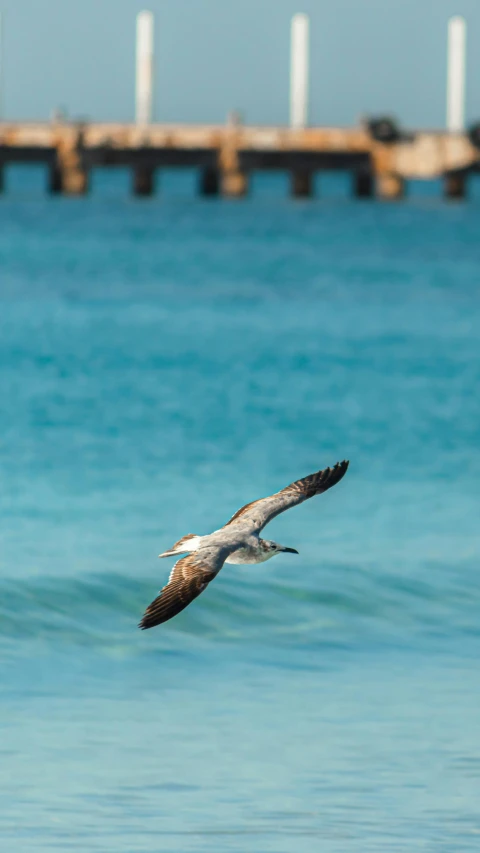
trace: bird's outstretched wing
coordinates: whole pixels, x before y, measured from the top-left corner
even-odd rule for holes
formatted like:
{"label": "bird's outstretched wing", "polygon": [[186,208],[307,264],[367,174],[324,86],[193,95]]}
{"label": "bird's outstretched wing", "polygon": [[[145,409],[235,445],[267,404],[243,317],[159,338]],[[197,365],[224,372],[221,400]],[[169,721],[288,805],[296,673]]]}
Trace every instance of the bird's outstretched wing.
{"label": "bird's outstretched wing", "polygon": [[239,509],[225,526],[238,525],[251,532],[260,532],[271,520],[284,511],[297,505],[310,498],[327,490],[338,483],[346,473],[349,462],[345,460],[336,464],[331,468],[327,468],[294,482],[277,493],[250,503]]}
{"label": "bird's outstretched wing", "polygon": [[210,547],[201,549],[177,561],[172,570],[167,584],[161,591],[159,595],[147,608],[139,625],[143,629],[147,629],[167,621],[178,614],[202,593],[219,572],[229,552],[223,549]]}

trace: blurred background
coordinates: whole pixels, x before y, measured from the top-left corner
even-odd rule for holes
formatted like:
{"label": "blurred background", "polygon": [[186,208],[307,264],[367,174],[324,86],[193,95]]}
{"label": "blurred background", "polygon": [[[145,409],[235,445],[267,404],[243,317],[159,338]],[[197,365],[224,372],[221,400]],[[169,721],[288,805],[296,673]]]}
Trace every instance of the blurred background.
{"label": "blurred background", "polygon": [[52,109],[62,105],[73,116],[88,117],[96,121],[127,121],[133,118],[135,43],[135,15],[145,8],[155,15],[156,77],[155,111],[157,120],[206,123],[222,122],[230,109],[242,110],[250,124],[283,124],[287,122],[290,49],[290,20],[295,13],[307,13],[311,26],[311,123],[349,125],[361,114],[392,111],[410,127],[441,127],[445,116],[446,28],[450,16],[462,15],[467,20],[469,41],[467,111],[470,120],[480,120],[480,82],[476,68],[476,55],[480,38],[480,8],[476,0],[388,0],[337,0],[336,4],[308,0],[300,4],[292,0],[243,0],[234,4],[217,0],[153,0],[145,5],[135,0],[84,0],[80,5],[59,0],[2,0],[3,40],[4,114],[10,119],[47,119]]}
{"label": "blurred background", "polygon": [[[151,3],[146,18],[138,2],[3,2],[0,236],[0,694],[0,835],[14,851],[252,851],[256,852],[477,851],[480,831],[479,614],[479,379],[480,194],[475,123],[480,117],[476,46],[480,41],[480,10],[476,3],[368,2],[227,4],[215,0]],[[334,489],[273,521],[266,535],[300,551],[259,566],[227,566],[199,599],[170,623],[141,633],[136,624],[172,568],[156,556],[187,532],[205,534],[224,523],[241,505],[344,457],[351,460],[347,477]],[[167,162],[165,152],[190,150],[176,123],[194,134],[215,122],[218,129],[197,147],[199,162]],[[219,147],[216,193],[199,192],[198,172]],[[382,139],[370,120],[393,117],[395,138]],[[267,149],[277,157],[273,169],[259,155]],[[368,193],[357,192],[366,165]]]}

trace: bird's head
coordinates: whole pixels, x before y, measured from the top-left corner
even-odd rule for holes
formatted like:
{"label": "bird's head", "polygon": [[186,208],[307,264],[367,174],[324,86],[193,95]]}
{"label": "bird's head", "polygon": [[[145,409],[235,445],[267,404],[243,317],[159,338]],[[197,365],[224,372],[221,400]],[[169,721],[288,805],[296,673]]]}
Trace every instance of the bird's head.
{"label": "bird's head", "polygon": [[280,553],[289,553],[298,554],[299,552],[295,549],[285,546],[270,540],[263,540],[263,546],[268,553],[268,557],[272,557]]}

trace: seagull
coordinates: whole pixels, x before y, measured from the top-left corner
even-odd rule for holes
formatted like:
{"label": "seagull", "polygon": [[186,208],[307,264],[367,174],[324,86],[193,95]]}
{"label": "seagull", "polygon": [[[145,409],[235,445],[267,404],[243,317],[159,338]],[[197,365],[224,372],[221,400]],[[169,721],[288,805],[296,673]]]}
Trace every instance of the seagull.
{"label": "seagull", "polygon": [[326,468],[294,482],[273,495],[251,502],[239,509],[223,527],[209,535],[201,536],[190,534],[183,537],[168,550],[159,555],[160,558],[188,554],[174,564],[167,584],[147,608],[138,626],[144,630],[166,622],[178,614],[203,592],[225,564],[253,564],[265,562],[280,553],[299,554],[296,550],[265,539],[260,538],[259,534],[268,523],[279,514],[336,485],[345,476],[349,463],[345,460],[336,464],[331,468]]}

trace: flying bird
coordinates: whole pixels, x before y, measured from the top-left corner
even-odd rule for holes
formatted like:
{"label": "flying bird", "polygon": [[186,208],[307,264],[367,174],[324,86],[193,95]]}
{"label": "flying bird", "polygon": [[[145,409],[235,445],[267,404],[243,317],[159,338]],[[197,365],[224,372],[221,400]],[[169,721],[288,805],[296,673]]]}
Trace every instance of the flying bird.
{"label": "flying bird", "polygon": [[223,527],[209,535],[201,536],[190,534],[183,537],[168,550],[158,556],[165,557],[188,554],[175,563],[166,586],[147,608],[139,625],[140,629],[147,629],[167,621],[178,614],[202,593],[219,572],[224,564],[251,564],[264,562],[280,553],[299,553],[295,550],[272,541],[260,538],[259,534],[268,523],[279,514],[336,485],[346,473],[349,462],[344,461],[294,482],[275,494],[247,504],[237,511]]}

